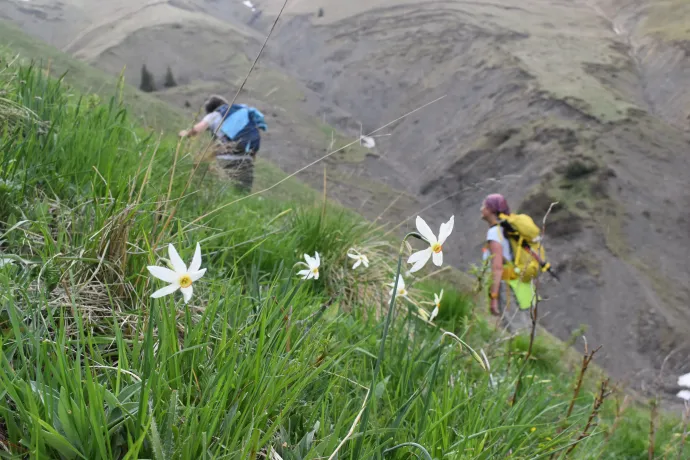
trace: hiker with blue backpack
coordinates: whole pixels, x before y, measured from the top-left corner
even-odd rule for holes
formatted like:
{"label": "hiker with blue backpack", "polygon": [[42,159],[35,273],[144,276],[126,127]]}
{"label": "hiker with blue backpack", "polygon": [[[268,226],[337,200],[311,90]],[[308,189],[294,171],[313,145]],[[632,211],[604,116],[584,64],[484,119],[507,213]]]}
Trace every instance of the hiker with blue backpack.
{"label": "hiker with blue backpack", "polygon": [[206,113],[202,120],[189,130],[183,130],[178,134],[182,137],[191,137],[208,130],[216,143],[214,147],[216,159],[221,167],[235,183],[238,190],[245,193],[251,192],[255,157],[260,148],[261,137],[259,130],[268,130],[263,114],[256,108],[242,104],[234,104],[230,105],[226,99],[220,96],[213,95],[208,98],[204,105]]}

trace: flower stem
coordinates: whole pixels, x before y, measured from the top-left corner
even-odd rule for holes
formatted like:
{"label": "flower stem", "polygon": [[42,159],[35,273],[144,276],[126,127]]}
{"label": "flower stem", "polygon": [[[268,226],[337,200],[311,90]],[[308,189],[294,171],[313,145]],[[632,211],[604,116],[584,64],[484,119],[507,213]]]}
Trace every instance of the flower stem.
{"label": "flower stem", "polygon": [[403,253],[406,241],[409,237],[413,236],[417,238],[422,238],[417,233],[411,232],[404,237],[401,243],[398,256],[398,261],[396,274],[394,280],[393,291],[389,305],[389,308],[381,338],[379,350],[368,395],[364,403],[365,407],[360,426],[360,431],[361,435],[357,439],[354,450],[354,454],[351,458],[360,458],[359,454],[361,449],[365,431],[366,431],[369,414],[371,395],[375,393],[375,389],[378,377],[384,358],[385,348],[385,344],[394,309],[397,292],[399,276],[401,271]]}
{"label": "flower stem", "polygon": [[433,370],[431,380],[430,380],[424,404],[424,408],[422,412],[422,417],[418,431],[418,438],[422,436],[424,428],[425,428],[426,416],[428,412],[431,397],[436,378],[439,365],[443,350],[443,335],[439,341],[439,346],[438,351]]}

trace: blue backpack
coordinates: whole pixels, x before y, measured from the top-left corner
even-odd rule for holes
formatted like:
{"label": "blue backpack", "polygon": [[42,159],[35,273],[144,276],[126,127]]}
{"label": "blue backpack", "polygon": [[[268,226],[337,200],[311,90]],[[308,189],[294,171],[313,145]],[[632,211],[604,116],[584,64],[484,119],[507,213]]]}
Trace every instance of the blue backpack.
{"label": "blue backpack", "polygon": [[256,109],[243,104],[232,104],[232,106],[224,105],[216,110],[224,119],[218,131],[222,133],[232,141],[252,141],[260,139],[258,129],[267,130],[267,126],[262,113]]}

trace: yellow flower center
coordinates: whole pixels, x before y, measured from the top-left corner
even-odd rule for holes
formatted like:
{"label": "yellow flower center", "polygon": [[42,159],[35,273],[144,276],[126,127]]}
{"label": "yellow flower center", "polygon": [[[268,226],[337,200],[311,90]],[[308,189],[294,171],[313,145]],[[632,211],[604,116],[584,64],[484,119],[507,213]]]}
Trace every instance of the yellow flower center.
{"label": "yellow flower center", "polygon": [[192,280],[190,276],[186,274],[180,277],[179,283],[181,287],[182,288],[186,288],[192,285]]}
{"label": "yellow flower center", "polygon": [[400,296],[404,296],[408,294],[407,293],[406,289],[402,288],[403,289],[399,289],[398,295]]}
{"label": "yellow flower center", "polygon": [[314,268],[311,270],[314,275],[317,275],[319,271],[318,272],[318,268]]}
{"label": "yellow flower center", "polygon": [[442,250],[442,246],[439,242],[435,243],[431,246],[433,252],[436,253],[440,253]]}

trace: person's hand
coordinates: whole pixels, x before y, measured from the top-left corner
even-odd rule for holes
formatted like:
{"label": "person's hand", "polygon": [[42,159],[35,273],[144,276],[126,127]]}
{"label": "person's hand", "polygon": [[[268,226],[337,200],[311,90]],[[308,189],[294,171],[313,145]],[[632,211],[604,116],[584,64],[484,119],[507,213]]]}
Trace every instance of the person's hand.
{"label": "person's hand", "polygon": [[490,307],[491,313],[492,315],[496,316],[500,316],[500,312],[498,309],[498,299],[491,299]]}
{"label": "person's hand", "polygon": [[179,132],[179,136],[182,137],[187,137],[189,133],[189,131],[187,130],[183,130]]}

